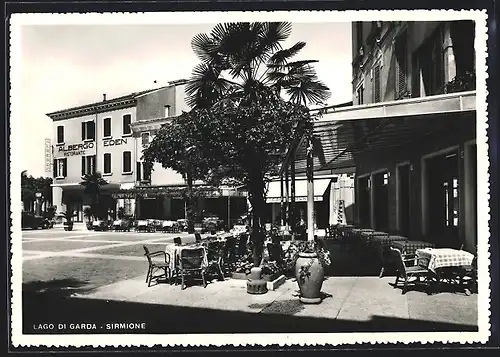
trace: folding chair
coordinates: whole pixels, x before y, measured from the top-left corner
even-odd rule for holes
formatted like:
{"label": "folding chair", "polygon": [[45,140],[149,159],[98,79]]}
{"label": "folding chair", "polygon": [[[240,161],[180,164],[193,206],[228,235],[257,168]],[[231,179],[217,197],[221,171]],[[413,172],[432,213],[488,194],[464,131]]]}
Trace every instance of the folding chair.
{"label": "folding chair", "polygon": [[[170,259],[170,255],[164,251],[160,251],[150,252],[147,246],[143,245],[144,250],[149,264],[148,270],[146,278],[147,283],[150,288],[152,279],[158,279],[163,277],[168,280],[171,281]],[[164,262],[155,262],[152,258],[157,256],[164,256]],[[154,275],[154,273],[162,269],[165,272],[159,275]]]}

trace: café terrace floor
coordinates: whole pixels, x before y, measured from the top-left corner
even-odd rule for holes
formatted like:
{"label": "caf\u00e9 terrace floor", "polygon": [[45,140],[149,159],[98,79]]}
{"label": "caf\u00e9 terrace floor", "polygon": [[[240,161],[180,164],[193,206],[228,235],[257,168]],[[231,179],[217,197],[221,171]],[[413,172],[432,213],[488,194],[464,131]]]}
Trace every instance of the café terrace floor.
{"label": "caf\u00e9 terrace floor", "polygon": [[478,294],[468,296],[462,291],[444,290],[428,296],[423,288],[415,287],[402,296],[400,287],[394,288],[394,273],[379,279],[377,267],[361,266],[355,258],[345,254],[334,243],[330,247],[333,264],[323,285],[324,300],[319,305],[304,305],[299,301],[297,283],[291,278],[275,290],[262,295],[251,295],[246,292],[246,281],[228,278],[224,281],[212,280],[205,289],[201,284],[188,286],[184,291],[180,286],[161,283],[148,287],[145,280],[148,263],[142,253],[142,244],[172,244],[173,237],[159,233],[120,233],[112,232],[90,233],[79,232],[71,233],[32,233],[23,236],[23,306],[25,333],[37,333],[29,329],[32,324],[47,320],[77,322],[93,321],[97,323],[118,322],[146,322],[146,329],[139,331],[130,331],[126,333],[236,333],[309,332],[454,331],[478,331]]}

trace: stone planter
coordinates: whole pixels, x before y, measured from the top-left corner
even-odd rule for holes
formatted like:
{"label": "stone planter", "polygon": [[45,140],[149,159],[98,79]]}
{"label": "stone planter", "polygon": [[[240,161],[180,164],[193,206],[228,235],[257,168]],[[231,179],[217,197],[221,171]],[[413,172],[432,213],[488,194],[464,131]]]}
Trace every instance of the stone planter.
{"label": "stone planter", "polygon": [[321,302],[321,290],[324,279],[324,269],[316,253],[306,253],[300,252],[295,267],[295,274],[300,291],[300,301],[307,304],[316,304]]}

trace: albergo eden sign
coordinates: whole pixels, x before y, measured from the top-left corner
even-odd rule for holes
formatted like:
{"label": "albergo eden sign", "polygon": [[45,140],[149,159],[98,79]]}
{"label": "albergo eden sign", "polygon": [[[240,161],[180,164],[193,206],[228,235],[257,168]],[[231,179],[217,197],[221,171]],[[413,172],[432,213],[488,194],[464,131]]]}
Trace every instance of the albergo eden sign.
{"label": "albergo eden sign", "polygon": [[62,152],[65,157],[72,156],[76,156],[83,155],[85,154],[85,150],[89,149],[93,149],[95,146],[95,142],[85,142],[87,143],[83,143],[60,146],[58,149],[59,154],[60,153]]}

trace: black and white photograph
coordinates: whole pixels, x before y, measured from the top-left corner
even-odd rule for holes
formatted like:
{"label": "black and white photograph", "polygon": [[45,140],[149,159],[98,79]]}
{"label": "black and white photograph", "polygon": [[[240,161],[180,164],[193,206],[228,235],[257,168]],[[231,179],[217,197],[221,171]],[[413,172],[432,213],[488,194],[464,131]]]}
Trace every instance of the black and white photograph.
{"label": "black and white photograph", "polygon": [[17,14],[11,17],[9,55],[11,59],[10,186],[12,229],[12,343],[19,346],[80,346],[332,344],[438,342],[484,342],[490,337],[489,210],[486,82],[487,32],[485,11],[412,11],[331,11],[168,13]]}

